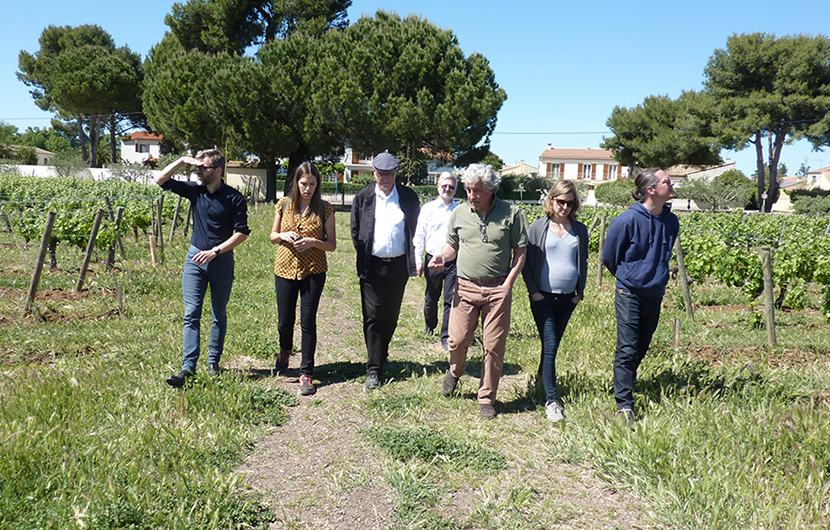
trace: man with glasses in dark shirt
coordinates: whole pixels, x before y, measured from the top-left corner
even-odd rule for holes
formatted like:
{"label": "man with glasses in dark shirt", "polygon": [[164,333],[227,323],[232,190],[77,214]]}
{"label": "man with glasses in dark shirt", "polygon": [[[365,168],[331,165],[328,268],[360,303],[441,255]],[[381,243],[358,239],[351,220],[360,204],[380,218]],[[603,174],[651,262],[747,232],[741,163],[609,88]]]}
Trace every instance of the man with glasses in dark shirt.
{"label": "man with glasses in dark shirt", "polygon": [[446,243],[440,252],[434,256],[428,265],[430,269],[441,270],[446,263],[456,260],[458,278],[449,321],[449,368],[442,385],[442,393],[448,397],[454,393],[459,379],[465,373],[468,346],[472,343],[479,318],[482,322],[482,339],[484,351],[478,395],[481,417],[487,420],[494,417],[497,390],[502,372],[512,304],[512,287],[519,275],[525,262],[527,247],[527,237],[524,219],[518,208],[496,197],[496,190],[501,180],[490,165],[483,164],[470,164],[462,176],[469,202],[455,209],[450,219]]}
{"label": "man with glasses in dark shirt", "polygon": [[[182,288],[185,311],[184,317],[182,370],[176,375],[169,376],[165,382],[174,387],[182,387],[188,378],[194,376],[200,353],[200,323],[204,299],[208,286],[211,292],[212,324],[209,343],[208,372],[212,375],[220,375],[219,363],[223,351],[227,325],[227,306],[234,277],[234,262],[233,249],[246,240],[250,232],[247,222],[247,204],[241,193],[223,182],[225,159],[219,150],[209,150],[198,153],[195,157],[184,156],[165,167],[155,178],[155,182],[164,189],[175,193],[191,201],[193,214],[193,232],[182,275]],[[182,164],[194,165],[201,183],[172,180],[172,176]]]}

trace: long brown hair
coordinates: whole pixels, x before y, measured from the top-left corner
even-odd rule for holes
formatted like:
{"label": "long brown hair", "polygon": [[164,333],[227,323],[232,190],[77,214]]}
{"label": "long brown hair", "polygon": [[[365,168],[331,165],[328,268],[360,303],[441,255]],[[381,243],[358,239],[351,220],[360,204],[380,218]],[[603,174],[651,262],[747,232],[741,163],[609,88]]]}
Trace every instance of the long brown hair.
{"label": "long brown hair", "polygon": [[319,172],[315,165],[311,162],[305,162],[300,165],[295,172],[293,184],[290,194],[290,200],[293,212],[292,222],[296,224],[300,222],[301,213],[299,207],[301,197],[299,189],[299,181],[303,176],[312,175],[316,180],[317,184],[311,198],[309,208],[309,216],[317,217],[322,224],[325,223],[323,207],[323,203],[321,197],[321,190],[322,180]]}

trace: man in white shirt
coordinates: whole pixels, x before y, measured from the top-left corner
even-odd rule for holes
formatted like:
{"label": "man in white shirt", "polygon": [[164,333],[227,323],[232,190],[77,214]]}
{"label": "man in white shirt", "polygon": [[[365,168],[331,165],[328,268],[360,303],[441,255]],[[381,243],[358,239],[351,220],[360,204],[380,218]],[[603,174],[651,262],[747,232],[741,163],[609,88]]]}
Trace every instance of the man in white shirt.
{"label": "man in white shirt", "polygon": [[408,276],[416,276],[415,253],[412,242],[420,209],[419,199],[415,191],[395,181],[399,163],[392,153],[383,152],[373,159],[375,183],[369,184],[356,194],[352,203],[350,227],[353,243],[357,254],[356,265],[360,283],[364,334],[368,355],[366,389],[378,388],[384,364],[388,361],[389,345],[396,328]]}
{"label": "man in white shirt", "polygon": [[445,264],[443,270],[437,271],[424,267],[424,263],[429,263],[433,256],[438,253],[446,242],[447,227],[452,211],[460,204],[453,199],[457,186],[457,180],[450,172],[443,172],[437,181],[438,198],[424,205],[419,216],[414,239],[416,270],[418,275],[424,274],[426,284],[424,305],[425,335],[429,336],[433,335],[438,322],[438,301],[443,289],[443,317],[440,333],[441,345],[448,352],[448,325],[452,299],[456,283],[456,271],[455,260]]}

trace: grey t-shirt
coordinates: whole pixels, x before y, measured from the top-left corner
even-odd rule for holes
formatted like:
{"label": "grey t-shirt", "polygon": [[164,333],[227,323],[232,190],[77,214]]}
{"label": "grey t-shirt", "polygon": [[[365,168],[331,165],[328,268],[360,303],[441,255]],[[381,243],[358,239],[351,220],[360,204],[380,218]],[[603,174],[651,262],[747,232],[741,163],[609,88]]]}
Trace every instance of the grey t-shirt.
{"label": "grey t-shirt", "polygon": [[571,230],[562,239],[548,228],[545,240],[545,262],[542,268],[539,289],[544,292],[565,294],[575,292],[578,278],[577,256],[578,252],[578,239]]}

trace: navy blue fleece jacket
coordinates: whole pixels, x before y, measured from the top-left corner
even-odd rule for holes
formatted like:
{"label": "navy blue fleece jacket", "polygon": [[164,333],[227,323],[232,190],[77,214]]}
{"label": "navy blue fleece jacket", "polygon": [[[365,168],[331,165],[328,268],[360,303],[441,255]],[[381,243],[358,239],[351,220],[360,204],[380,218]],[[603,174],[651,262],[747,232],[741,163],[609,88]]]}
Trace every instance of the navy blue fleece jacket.
{"label": "navy blue fleece jacket", "polygon": [[612,221],[609,228],[602,255],[602,262],[617,279],[617,287],[626,289],[636,294],[646,297],[662,297],[669,278],[669,261],[679,230],[679,221],[666,205],[659,215],[655,216],[641,203],[636,203]]}

